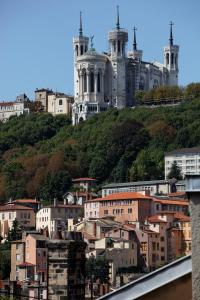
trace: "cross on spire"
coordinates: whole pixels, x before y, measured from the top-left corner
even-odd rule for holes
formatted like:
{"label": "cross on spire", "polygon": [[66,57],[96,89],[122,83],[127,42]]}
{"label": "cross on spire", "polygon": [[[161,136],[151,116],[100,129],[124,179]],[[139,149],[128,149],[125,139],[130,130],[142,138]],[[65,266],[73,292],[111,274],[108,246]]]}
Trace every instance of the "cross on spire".
{"label": "cross on spire", "polygon": [[119,30],[120,28],[119,14],[119,5],[117,5],[117,16],[116,29]]}
{"label": "cross on spire", "polygon": [[80,23],[79,32],[79,36],[83,36],[83,32],[82,23],[82,13],[80,10]]}
{"label": "cross on spire", "polygon": [[175,24],[171,21],[169,25],[170,25],[170,36],[169,40],[170,46],[173,46],[173,35],[172,26]]}
{"label": "cross on spire", "polygon": [[134,25],[133,31],[134,29],[134,36],[133,49],[134,51],[137,50],[137,46],[136,37],[136,31],[137,29]]}

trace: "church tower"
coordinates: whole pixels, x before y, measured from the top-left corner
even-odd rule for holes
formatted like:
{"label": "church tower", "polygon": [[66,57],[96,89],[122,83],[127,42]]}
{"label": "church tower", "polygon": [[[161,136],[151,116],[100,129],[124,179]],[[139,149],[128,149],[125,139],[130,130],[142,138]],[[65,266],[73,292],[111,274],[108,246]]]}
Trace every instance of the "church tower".
{"label": "church tower", "polygon": [[89,38],[83,35],[82,17],[82,13],[80,11],[80,19],[79,32],[79,36],[73,38],[74,54],[74,94],[75,98],[79,96],[80,84],[80,79],[79,81],[80,73],[79,75],[76,67],[77,59],[81,56],[88,51]]}
{"label": "church tower", "polygon": [[119,13],[119,9],[117,5],[117,15],[116,28],[108,33],[108,37],[110,49],[110,56],[112,71],[112,92],[111,90],[112,98],[112,104],[118,108],[122,108],[126,106],[126,45],[128,41],[128,34],[127,30],[123,29],[120,28]]}
{"label": "church tower", "polygon": [[173,33],[172,28],[173,24],[171,21],[170,26],[170,32],[169,45],[165,47],[164,48],[164,64],[167,69],[169,73],[167,85],[171,86],[178,85],[178,62],[179,46],[173,44]]}

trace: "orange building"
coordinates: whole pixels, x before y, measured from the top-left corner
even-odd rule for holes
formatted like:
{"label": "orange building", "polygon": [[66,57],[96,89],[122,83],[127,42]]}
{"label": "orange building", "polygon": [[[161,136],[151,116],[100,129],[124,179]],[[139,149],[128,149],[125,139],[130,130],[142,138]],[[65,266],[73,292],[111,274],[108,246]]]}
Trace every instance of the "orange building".
{"label": "orange building", "polygon": [[153,205],[152,204],[153,201],[151,197],[142,195],[142,194],[135,192],[122,192],[120,193],[111,194],[103,198],[99,198],[91,200],[85,202],[84,207],[85,218],[100,218],[111,215],[115,216],[115,221],[121,222],[123,223],[127,221],[132,222],[137,221],[142,222],[148,217],[152,214]]}

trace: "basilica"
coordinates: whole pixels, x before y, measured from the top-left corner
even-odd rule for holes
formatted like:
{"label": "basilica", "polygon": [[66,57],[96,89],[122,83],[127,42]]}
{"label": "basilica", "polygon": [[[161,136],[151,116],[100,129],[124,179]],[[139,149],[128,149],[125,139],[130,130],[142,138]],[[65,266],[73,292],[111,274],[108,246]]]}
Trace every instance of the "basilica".
{"label": "basilica", "polygon": [[143,61],[143,51],[137,48],[136,33],[136,28],[134,28],[134,34],[133,47],[131,51],[127,51],[128,31],[120,27],[119,12],[117,9],[117,17],[115,29],[108,32],[109,52],[98,53],[93,46],[93,37],[91,37],[91,41],[89,46],[89,38],[83,34],[82,17],[80,13],[80,21],[79,36],[73,38],[74,54],[74,103],[72,107],[72,121],[74,125],[86,119],[92,115],[106,110],[110,107],[115,107],[119,109],[126,107],[131,107],[135,106],[135,92],[141,90],[149,90],[158,86],[173,86],[178,84],[178,60],[179,46],[173,43],[172,21],[170,24],[170,32],[169,45],[164,47],[164,63]]}

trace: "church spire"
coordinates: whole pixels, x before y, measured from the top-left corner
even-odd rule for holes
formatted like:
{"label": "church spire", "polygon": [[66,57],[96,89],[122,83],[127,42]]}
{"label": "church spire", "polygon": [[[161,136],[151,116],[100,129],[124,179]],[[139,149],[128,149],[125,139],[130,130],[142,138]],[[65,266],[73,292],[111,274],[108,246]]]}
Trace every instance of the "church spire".
{"label": "church spire", "polygon": [[170,46],[173,46],[173,35],[172,26],[175,24],[171,22],[173,21],[171,21],[169,25],[170,25],[170,35],[169,42]]}
{"label": "church spire", "polygon": [[136,32],[137,28],[135,27],[133,28],[134,32],[134,36],[133,49],[135,51],[137,51],[137,47],[136,36]]}
{"label": "church spire", "polygon": [[79,36],[83,36],[83,32],[82,23],[82,12],[80,12],[80,23],[79,32]]}
{"label": "church spire", "polygon": [[120,28],[119,14],[119,7],[117,4],[117,16],[116,29],[119,30]]}

